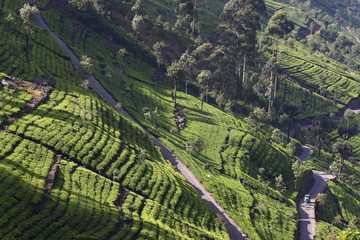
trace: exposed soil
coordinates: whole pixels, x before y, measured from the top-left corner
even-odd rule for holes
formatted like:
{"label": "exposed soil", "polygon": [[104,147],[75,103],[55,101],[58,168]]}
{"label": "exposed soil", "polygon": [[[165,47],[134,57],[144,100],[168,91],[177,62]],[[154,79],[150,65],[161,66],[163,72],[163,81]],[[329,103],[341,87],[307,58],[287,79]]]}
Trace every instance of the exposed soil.
{"label": "exposed soil", "polygon": [[51,87],[48,85],[53,85],[53,79],[50,77],[46,77],[42,79],[36,80],[33,82],[23,80],[18,78],[12,77],[6,77],[2,82],[4,86],[8,86],[9,88],[17,90],[26,90],[34,96],[26,105],[21,111],[11,116],[7,116],[4,122],[5,123],[0,126],[0,130],[3,131],[7,130],[8,126],[15,122],[19,119],[35,110],[38,106],[47,100],[51,92]]}
{"label": "exposed soil", "polygon": [[56,173],[58,169],[59,165],[62,155],[56,154],[54,157],[54,163],[49,172],[46,181],[45,189],[45,193],[50,194],[51,190],[52,190],[54,181],[55,179]]}
{"label": "exposed soil", "polygon": [[114,202],[115,206],[120,210],[122,209],[122,206],[125,201],[126,198],[129,193],[128,191],[120,191],[119,196],[118,194],[118,199]]}
{"label": "exposed soil", "polygon": [[321,30],[321,28],[322,26],[318,23],[314,21],[314,31],[313,29],[314,33],[312,35],[310,31],[309,29],[309,33],[306,37],[307,40],[309,38],[313,35],[317,35],[320,34]]}
{"label": "exposed soil", "polygon": [[174,117],[176,124],[177,127],[179,131],[184,130],[186,126],[186,116],[184,112],[184,107],[180,106],[177,106],[176,110],[174,112]]}

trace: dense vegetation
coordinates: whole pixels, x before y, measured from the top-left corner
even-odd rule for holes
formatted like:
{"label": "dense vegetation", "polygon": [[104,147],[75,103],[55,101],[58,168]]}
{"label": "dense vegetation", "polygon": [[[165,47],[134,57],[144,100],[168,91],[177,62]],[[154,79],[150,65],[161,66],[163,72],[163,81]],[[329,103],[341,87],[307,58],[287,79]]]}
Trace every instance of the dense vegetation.
{"label": "dense vegetation", "polygon": [[[0,136],[3,148],[0,157],[2,211],[0,236],[6,238],[59,238],[114,239],[228,239],[222,221],[161,155],[144,131],[98,98],[88,85],[85,74],[90,71],[107,90],[137,121],[158,138],[184,162],[251,239],[292,239],[296,237],[297,220],[296,199],[301,187],[301,176],[292,171],[299,143],[283,134],[300,119],[317,119],[316,127],[298,134],[300,141],[314,145],[316,157],[307,165],[307,169],[327,169],[339,161],[342,165],[336,182],[330,183],[326,203],[318,207],[319,226],[317,236],[325,239],[343,229],[356,227],[359,210],[359,173],[356,159],[360,150],[356,123],[343,120],[325,120],[319,116],[337,112],[359,95],[360,81],[356,37],[357,17],[347,19],[355,29],[341,31],[331,8],[356,12],[356,5],[340,5],[335,1],[328,3],[321,1],[254,1],[243,0],[175,1],[128,1],[116,0],[106,1],[38,0],[37,4],[47,24],[83,61],[79,68],[74,68],[68,57],[46,31],[36,26],[26,15],[17,13],[25,2],[5,0],[1,4],[0,31],[9,37],[0,39],[0,72],[31,81],[51,75],[56,83],[47,101],[9,126]],[[20,111],[33,96],[31,91],[3,87],[0,91],[0,125]],[[352,158],[331,146],[344,137],[353,144]],[[59,165],[49,194],[46,188],[52,168]],[[306,9],[306,16],[300,15],[298,9]]]}

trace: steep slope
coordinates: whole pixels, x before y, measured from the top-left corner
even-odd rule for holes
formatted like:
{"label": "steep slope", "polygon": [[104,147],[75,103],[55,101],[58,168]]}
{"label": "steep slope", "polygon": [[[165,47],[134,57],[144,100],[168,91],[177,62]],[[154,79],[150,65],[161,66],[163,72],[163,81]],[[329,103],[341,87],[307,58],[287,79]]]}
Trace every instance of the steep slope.
{"label": "steep slope", "polygon": [[[262,167],[266,169],[264,178],[274,182],[274,177],[282,173],[289,188],[289,195],[293,192],[292,185],[294,178],[291,169],[292,160],[286,151],[271,144],[265,144],[265,139],[261,140],[261,133],[258,139],[251,135],[242,122],[231,116],[225,114],[216,108],[206,105],[203,112],[199,111],[200,101],[188,95],[179,94],[179,104],[186,108],[187,126],[184,131],[177,134],[169,134],[169,130],[176,129],[176,125],[171,118],[173,114],[171,103],[171,91],[155,85],[150,77],[155,72],[152,67],[131,56],[127,58],[124,70],[123,82],[116,81],[122,77],[113,60],[113,56],[106,47],[110,43],[90,28],[83,26],[83,31],[87,32],[84,44],[80,44],[76,40],[79,33],[69,28],[59,29],[57,22],[58,17],[64,19],[66,26],[70,26],[73,21],[71,16],[61,17],[63,13],[57,9],[51,9],[44,12],[45,19],[49,20],[51,27],[70,44],[74,44],[74,49],[79,55],[88,54],[92,57],[95,66],[105,66],[104,71],[111,72],[111,78],[106,78],[94,70],[95,75],[104,85],[122,104],[140,122],[158,136],[163,136],[162,141],[166,143],[192,170],[203,183],[251,238],[279,238],[283,234],[287,234],[291,239],[294,235],[296,228],[296,205],[292,200],[288,201],[280,194],[276,192],[266,184],[256,181],[258,169]],[[186,142],[196,141],[199,135],[203,137],[205,147],[200,156],[191,156],[186,150]],[[157,107],[159,115],[149,120],[144,119],[142,111],[146,106],[151,112]],[[291,221],[285,221],[289,216],[295,219]],[[97,56],[101,51],[101,63]],[[256,194],[253,189],[261,189]],[[219,183],[223,182],[224,186],[220,187]],[[226,149],[228,144],[229,150],[222,153]],[[258,228],[259,223],[263,228]],[[278,209],[284,209],[280,213]],[[236,128],[240,130],[237,134]],[[247,154],[253,157],[248,158]],[[220,160],[224,156],[225,160]]]}
{"label": "steep slope", "polygon": [[[2,174],[1,191],[1,238],[23,237],[25,239],[44,238],[61,239],[65,238],[108,239],[154,238],[165,239],[228,239],[221,222],[195,191],[161,156],[160,152],[142,130],[124,118],[116,111],[101,101],[91,91],[75,86],[80,83],[79,74],[53,40],[38,28],[34,27],[32,51],[28,63],[24,54],[16,55],[6,53],[12,50],[7,39],[2,38],[1,64],[5,72],[32,79],[39,78],[46,74],[56,76],[56,85],[46,102],[16,121],[7,128],[6,132],[1,132],[1,170]],[[7,104],[2,111],[6,117],[19,111],[30,98],[26,91],[21,91],[17,96],[12,93],[17,91],[4,87],[0,92]],[[16,11],[23,2],[4,1],[1,8],[6,14],[10,10]],[[13,28],[12,36],[21,44],[22,34]],[[25,63],[12,67],[21,61]]]}

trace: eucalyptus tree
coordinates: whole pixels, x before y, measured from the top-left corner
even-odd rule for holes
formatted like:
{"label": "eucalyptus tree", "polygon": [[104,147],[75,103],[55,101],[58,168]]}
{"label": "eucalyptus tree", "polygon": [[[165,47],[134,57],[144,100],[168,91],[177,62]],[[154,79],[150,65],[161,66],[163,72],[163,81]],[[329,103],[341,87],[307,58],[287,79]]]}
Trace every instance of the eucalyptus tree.
{"label": "eucalyptus tree", "polygon": [[189,36],[193,30],[195,26],[193,20],[194,22],[194,3],[190,0],[178,0],[178,3],[176,8],[175,11],[177,19],[175,23],[175,27],[180,31],[185,33]]}
{"label": "eucalyptus tree", "polygon": [[135,40],[137,41],[139,33],[141,32],[144,26],[144,19],[142,15],[136,14],[133,19],[132,22],[132,29],[134,30],[135,34]]}
{"label": "eucalyptus tree", "polygon": [[306,169],[304,165],[303,164],[300,159],[298,159],[292,164],[292,168],[295,178],[295,189],[297,189],[297,187],[298,179],[302,177]]}
{"label": "eucalyptus tree", "polygon": [[161,64],[164,64],[165,62],[165,52],[167,45],[164,41],[157,41],[153,46],[153,52],[156,58],[157,66],[158,70],[157,71],[157,79],[159,85],[160,77],[161,76],[159,76]]}
{"label": "eucalyptus tree", "polygon": [[25,23],[24,31],[26,42],[26,56],[28,62],[29,60],[29,47],[32,31],[32,20],[35,15],[39,14],[39,9],[35,6],[29,6],[31,5],[27,3],[23,5],[23,6],[20,10],[20,16],[23,21],[24,25]]}
{"label": "eucalyptus tree", "polygon": [[350,119],[353,119],[355,116],[354,112],[350,109],[346,109],[344,113],[344,119],[348,120],[347,121],[347,135],[349,138],[349,131]]}
{"label": "eucalyptus tree", "polygon": [[[235,78],[235,85],[236,93],[238,95],[241,82],[245,81],[245,74],[247,67],[247,60],[251,56],[255,55],[256,51],[256,39],[257,31],[261,29],[259,21],[260,19],[261,13],[265,11],[265,5],[263,0],[231,0],[225,4],[221,17],[222,22],[218,27],[220,38],[220,43],[223,47],[227,61],[227,65],[231,66],[232,77]],[[243,74],[241,80],[241,73]]]}
{"label": "eucalyptus tree", "polygon": [[174,84],[173,96],[174,104],[175,108],[177,105],[177,95],[178,83],[180,79],[185,79],[185,89],[187,93],[187,87],[189,79],[189,75],[191,74],[192,69],[191,69],[194,64],[195,64],[195,60],[193,56],[192,56],[187,52],[185,52],[180,58],[178,61],[174,61],[171,65],[167,67],[167,75],[173,80]]}
{"label": "eucalyptus tree", "polygon": [[116,56],[116,58],[119,63],[120,67],[121,76],[121,80],[120,84],[122,85],[123,75],[124,60],[126,55],[128,55],[128,53],[126,49],[125,48],[121,48],[117,51]]}
{"label": "eucalyptus tree", "polygon": [[288,20],[286,12],[282,10],[279,10],[271,17],[267,26],[267,35],[271,38],[269,39],[270,47],[275,41],[275,46],[272,46],[273,52],[272,50],[272,55],[268,60],[266,64],[264,69],[265,73],[269,79],[268,84],[266,95],[269,104],[268,107],[268,112],[270,112],[277,94],[278,83],[278,79],[277,74],[280,56],[279,47],[279,39],[290,33],[294,28],[294,24]]}
{"label": "eucalyptus tree", "polygon": [[200,92],[201,106],[201,110],[202,112],[204,99],[208,102],[208,98],[209,86],[211,80],[212,74],[210,70],[202,70],[198,75],[196,79],[200,87]]}
{"label": "eucalyptus tree", "polygon": [[344,163],[344,159],[346,159],[352,154],[353,146],[351,143],[345,141],[343,142],[337,142],[332,145],[332,150],[334,153],[338,153],[338,155],[340,159],[340,166],[342,167]]}

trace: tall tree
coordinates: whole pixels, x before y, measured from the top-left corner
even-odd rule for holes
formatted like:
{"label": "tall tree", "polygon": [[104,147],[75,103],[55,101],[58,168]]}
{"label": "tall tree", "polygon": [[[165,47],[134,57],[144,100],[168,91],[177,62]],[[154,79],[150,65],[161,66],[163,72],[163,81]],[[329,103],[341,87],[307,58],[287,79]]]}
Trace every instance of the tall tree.
{"label": "tall tree", "polygon": [[156,58],[157,66],[157,79],[159,85],[160,79],[160,70],[161,64],[164,64],[165,62],[165,50],[167,46],[167,44],[163,41],[158,41],[160,42],[156,42],[153,46],[153,51]]}
{"label": "tall tree", "polygon": [[306,170],[304,165],[302,163],[300,159],[299,159],[295,161],[292,165],[293,172],[295,177],[295,189],[297,189],[297,187],[298,179],[301,178],[305,171]]}
{"label": "tall tree", "polygon": [[267,96],[269,103],[268,112],[270,112],[277,94],[278,79],[277,74],[280,56],[279,47],[279,39],[282,38],[289,33],[294,29],[294,24],[288,20],[286,12],[282,10],[278,10],[271,18],[267,26],[267,32],[270,37],[270,41],[267,41],[272,45],[275,41],[275,46],[272,46],[273,49],[272,57],[268,61],[264,69],[268,72],[267,74],[269,78],[269,82]]}
{"label": "tall tree", "polygon": [[196,80],[200,86],[200,92],[201,106],[201,110],[202,112],[204,99],[206,99],[206,102],[208,102],[208,99],[209,85],[212,75],[211,71],[209,70],[202,70],[198,75]]}
{"label": "tall tree", "polygon": [[340,163],[341,167],[342,167],[344,163],[344,159],[346,159],[351,155],[353,147],[353,145],[348,142],[344,141],[345,142],[337,142],[332,145],[332,148],[333,152],[338,153],[340,159]]}
{"label": "tall tree", "polygon": [[117,51],[116,55],[116,59],[118,60],[120,66],[121,76],[121,80],[120,84],[122,85],[123,75],[123,65],[125,57],[128,53],[126,49],[125,48],[121,48]]}
{"label": "tall tree", "polygon": [[91,58],[85,55],[83,55],[80,60],[79,67],[79,69],[82,75],[85,76],[88,74],[90,74],[92,70],[92,66],[93,66],[91,62]]}
{"label": "tall tree", "polygon": [[[221,17],[223,22],[219,25],[218,29],[220,36],[220,42],[226,52],[226,55],[228,59],[228,63],[231,67],[233,76],[232,77],[236,79],[235,83],[236,93],[238,95],[241,82],[245,80],[245,74],[247,61],[245,60],[256,52],[256,47],[255,49],[257,31],[260,30],[260,26],[259,22],[261,13],[265,11],[265,5],[263,0],[231,0],[225,4]],[[241,71],[243,75],[243,79],[241,79]]]}
{"label": "tall tree", "polygon": [[194,5],[192,1],[193,0],[179,0],[176,8],[175,11],[177,18],[175,25],[175,26],[178,30],[187,34],[188,35],[190,35],[193,28],[191,25],[194,24],[194,18],[193,20],[194,14]]}
{"label": "tall tree", "polygon": [[32,31],[31,27],[32,25],[32,18],[37,14],[39,14],[39,11],[37,7],[35,6],[30,6],[30,4],[26,3],[20,10],[20,16],[24,23],[25,24],[24,31],[25,36],[26,40],[26,57],[28,62],[29,60],[29,47]]}
{"label": "tall tree", "polygon": [[188,77],[185,77],[185,75],[189,76],[190,75],[192,66],[195,64],[195,59],[187,52],[185,52],[180,58],[178,61],[174,61],[167,69],[167,75],[173,80],[174,84],[173,96],[174,104],[175,108],[177,105],[177,94],[178,82],[181,78],[185,78],[186,83],[185,84],[185,89],[187,93],[187,91]]}
{"label": "tall tree", "polygon": [[354,112],[350,109],[346,109],[344,113],[344,119],[348,120],[347,121],[347,137],[349,137],[349,129],[350,119],[353,119],[355,116]]}
{"label": "tall tree", "polygon": [[142,0],[136,0],[132,8],[130,9],[134,12],[136,13],[134,14],[140,14],[141,4],[142,4]]}
{"label": "tall tree", "polygon": [[138,34],[142,31],[144,23],[144,19],[142,15],[140,15],[136,14],[133,19],[132,22],[132,29],[134,30],[135,34],[135,38],[137,41],[138,37]]}

